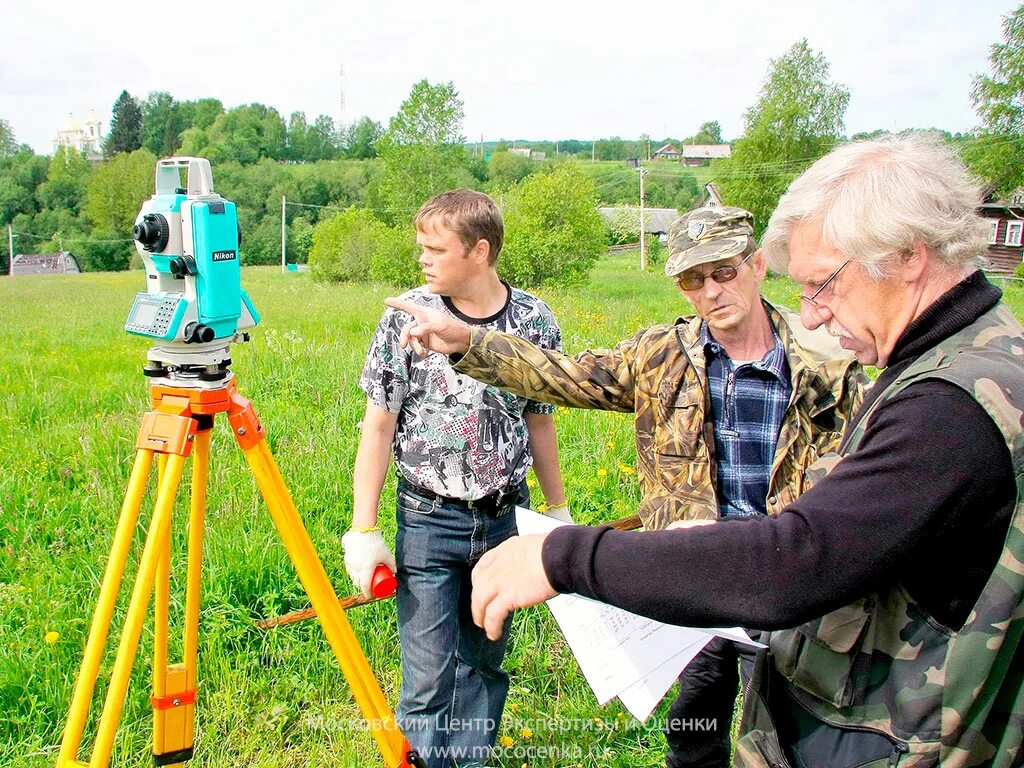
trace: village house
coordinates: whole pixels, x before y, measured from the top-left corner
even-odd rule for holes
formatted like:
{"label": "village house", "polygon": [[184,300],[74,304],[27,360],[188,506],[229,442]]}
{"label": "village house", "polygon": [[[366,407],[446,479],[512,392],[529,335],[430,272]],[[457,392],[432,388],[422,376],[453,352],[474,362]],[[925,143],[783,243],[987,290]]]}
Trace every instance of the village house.
{"label": "village house", "polygon": [[1024,262],[1024,189],[1018,189],[1007,201],[993,200],[990,195],[978,208],[978,213],[985,219],[989,226],[988,246],[986,271],[997,273],[1013,273],[1017,266]]}

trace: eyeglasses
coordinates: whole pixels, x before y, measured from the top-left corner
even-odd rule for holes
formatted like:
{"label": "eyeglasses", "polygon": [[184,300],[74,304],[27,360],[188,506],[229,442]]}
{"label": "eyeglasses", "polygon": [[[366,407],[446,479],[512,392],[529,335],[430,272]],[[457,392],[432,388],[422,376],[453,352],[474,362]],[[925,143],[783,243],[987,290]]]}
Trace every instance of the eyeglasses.
{"label": "eyeglasses", "polygon": [[737,277],[739,267],[755,254],[752,252],[735,265],[728,265],[720,267],[712,271],[706,276],[700,273],[684,273],[676,278],[677,285],[683,290],[690,291],[702,288],[708,276],[719,284],[730,282]]}
{"label": "eyeglasses", "polygon": [[822,307],[816,300],[819,295],[832,283],[839,274],[853,259],[848,259],[836,270],[809,296],[801,294],[799,299],[807,302],[816,308]]}

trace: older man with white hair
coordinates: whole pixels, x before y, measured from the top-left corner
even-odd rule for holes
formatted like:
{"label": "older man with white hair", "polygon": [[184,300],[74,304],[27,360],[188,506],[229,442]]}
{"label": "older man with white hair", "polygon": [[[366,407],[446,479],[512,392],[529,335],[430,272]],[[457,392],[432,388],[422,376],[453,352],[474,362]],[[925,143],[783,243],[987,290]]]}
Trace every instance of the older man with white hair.
{"label": "older man with white hair", "polygon": [[[603,528],[565,527],[544,536],[514,538],[484,557],[474,572],[473,618],[493,636],[510,610],[540,602],[560,592],[577,593],[672,623],[705,626],[736,624],[764,629],[770,652],[747,698],[735,763],[746,766],[1019,766],[1024,764],[1024,342],[1021,327],[979,268],[986,247],[985,227],[974,213],[979,193],[954,153],[936,138],[914,135],[843,145],[811,166],[783,195],[762,243],[769,258],[801,284],[802,321],[809,329],[824,325],[862,362],[884,369],[834,455],[823,457],[810,471],[824,477],[779,515],[690,529],[638,534]],[[645,563],[644,577],[638,580],[635,563]]]}

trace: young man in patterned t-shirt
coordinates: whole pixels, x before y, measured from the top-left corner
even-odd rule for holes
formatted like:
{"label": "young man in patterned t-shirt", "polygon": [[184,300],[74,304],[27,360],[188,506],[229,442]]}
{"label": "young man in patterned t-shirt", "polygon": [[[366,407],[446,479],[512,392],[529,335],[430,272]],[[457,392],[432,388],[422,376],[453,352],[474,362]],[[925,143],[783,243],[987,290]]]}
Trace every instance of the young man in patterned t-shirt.
{"label": "young man in patterned t-shirt", "polygon": [[[508,633],[493,643],[474,625],[469,610],[470,570],[484,553],[516,533],[513,506],[530,504],[525,477],[532,463],[552,515],[569,518],[558,463],[552,406],[499,391],[453,370],[446,355],[431,353],[421,356],[400,346],[399,334],[411,315],[391,309],[384,312],[371,344],[359,385],[369,397],[354,469],[353,527],[342,537],[346,568],[354,583],[368,596],[373,570],[382,562],[398,573],[397,605],[402,662],[402,684],[397,715],[407,738],[431,766],[484,764],[491,752],[508,689],[508,677],[501,667]],[[495,265],[504,238],[501,214],[488,196],[466,189],[443,193],[426,202],[414,218],[426,285],[403,294],[408,301],[445,312],[475,326],[516,334],[544,348],[561,349],[560,330],[546,303],[499,280]],[[396,562],[377,527],[379,498],[393,449],[398,476]]]}

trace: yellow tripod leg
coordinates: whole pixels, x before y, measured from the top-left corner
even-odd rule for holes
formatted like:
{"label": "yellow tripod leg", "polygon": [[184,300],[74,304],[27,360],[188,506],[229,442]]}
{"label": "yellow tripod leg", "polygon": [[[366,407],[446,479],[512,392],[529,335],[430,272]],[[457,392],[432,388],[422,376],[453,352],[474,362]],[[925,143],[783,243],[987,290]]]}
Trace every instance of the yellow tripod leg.
{"label": "yellow tripod leg", "polygon": [[[376,741],[386,764],[390,768],[422,764],[401,732],[348,620],[340,606],[336,595],[289,493],[260,428],[260,434],[254,439],[247,439],[244,430],[239,441],[279,533],[337,659]],[[232,425],[238,435],[238,422],[232,418]]]}
{"label": "yellow tripod leg", "polygon": [[[201,429],[196,436],[191,508],[190,513],[184,637],[183,642],[183,659],[186,672],[186,683],[188,690],[195,690],[197,685],[198,631],[201,599],[201,573],[204,538],[210,447],[212,433],[210,429]],[[194,707],[190,707],[185,724],[184,742],[191,747],[194,739]]]}
{"label": "yellow tripod leg", "polygon": [[163,554],[170,529],[170,521],[176,493],[183,472],[185,455],[170,455],[159,488],[156,503],[122,632],[90,762],[91,768],[104,768],[108,766],[144,619],[156,576],[158,563]]}
{"label": "yellow tripod leg", "polygon": [[[155,614],[157,633],[163,626],[162,657],[154,656],[154,690],[152,700],[154,719],[153,761],[156,766],[179,766],[193,756],[194,744],[194,722],[201,571],[211,430],[201,426],[196,435],[193,453],[191,498],[188,546],[183,648],[183,663],[167,665],[167,623]],[[158,586],[162,574],[158,571]]]}
{"label": "yellow tripod leg", "polygon": [[108,560],[102,581],[96,610],[94,614],[62,739],[61,747],[57,761],[58,768],[77,764],[77,756],[109,630],[129,551],[152,464],[153,450],[139,449],[136,454]]}

